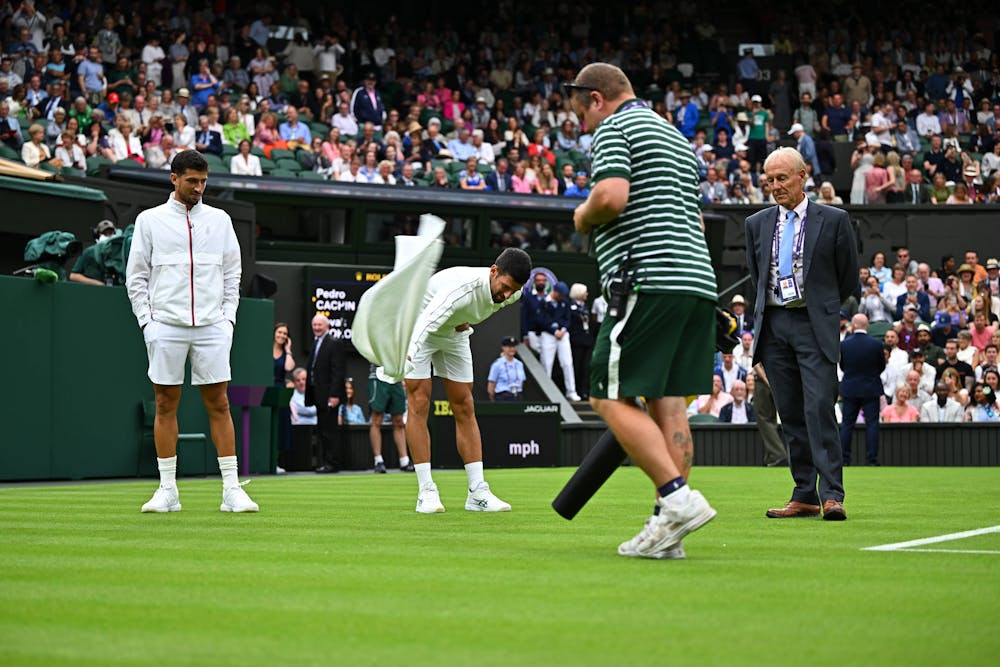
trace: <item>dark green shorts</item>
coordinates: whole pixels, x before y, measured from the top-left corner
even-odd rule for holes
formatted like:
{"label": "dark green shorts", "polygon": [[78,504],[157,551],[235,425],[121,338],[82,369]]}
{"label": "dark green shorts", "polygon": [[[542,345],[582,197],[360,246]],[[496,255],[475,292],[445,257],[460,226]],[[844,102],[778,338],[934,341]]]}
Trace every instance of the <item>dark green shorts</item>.
{"label": "dark green shorts", "polygon": [[605,318],[598,333],[591,362],[590,395],[596,398],[629,398],[641,396],[655,398],[708,393],[711,389],[715,342],[715,304],[703,298],[692,296],[642,292],[631,295],[624,315],[617,319]]}
{"label": "dark green shorts", "polygon": [[406,401],[405,390],[402,383],[390,384],[371,377],[368,382],[369,400],[369,409],[373,412],[394,415],[400,415],[406,412]]}

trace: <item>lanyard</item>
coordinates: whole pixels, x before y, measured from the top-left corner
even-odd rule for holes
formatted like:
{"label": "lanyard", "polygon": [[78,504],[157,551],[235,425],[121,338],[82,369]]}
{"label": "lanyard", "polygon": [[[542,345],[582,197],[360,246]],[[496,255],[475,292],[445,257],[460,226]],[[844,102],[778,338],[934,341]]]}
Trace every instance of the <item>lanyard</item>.
{"label": "lanyard", "polygon": [[[805,215],[801,216],[797,237],[793,251],[793,256],[801,257],[804,240],[804,232],[807,217]],[[779,252],[781,231],[784,225],[781,220],[779,212],[779,219],[775,231],[773,247],[773,256],[777,257]],[[787,213],[786,218],[787,221]]]}

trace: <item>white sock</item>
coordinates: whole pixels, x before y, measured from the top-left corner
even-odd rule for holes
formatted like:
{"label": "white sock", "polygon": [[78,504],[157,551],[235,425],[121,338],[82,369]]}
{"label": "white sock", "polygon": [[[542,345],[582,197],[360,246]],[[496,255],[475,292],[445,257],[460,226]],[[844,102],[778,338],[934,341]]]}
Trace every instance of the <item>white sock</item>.
{"label": "white sock", "polygon": [[433,480],[431,474],[431,466],[430,462],[414,465],[415,470],[419,487],[422,488],[428,484],[433,484]]}
{"label": "white sock", "polygon": [[685,485],[679,488],[668,495],[659,500],[672,504],[676,506],[685,504],[689,501],[691,492],[689,486],[685,484]]}
{"label": "white sock", "polygon": [[176,475],[177,457],[176,456],[165,458],[157,458],[158,469],[160,476],[160,486],[166,488],[176,487]]}
{"label": "white sock", "polygon": [[400,458],[400,468],[405,467],[410,464],[410,459],[408,456],[404,456]]}
{"label": "white sock", "polygon": [[467,473],[469,490],[472,491],[476,489],[480,483],[484,481],[483,465],[482,460],[478,462],[470,463],[464,466]]}
{"label": "white sock", "polygon": [[374,462],[375,464],[384,463],[384,458],[380,455],[376,455],[374,458]]}
{"label": "white sock", "polygon": [[223,488],[228,489],[234,487],[239,486],[237,457],[234,455],[225,457],[218,457],[218,463],[223,482]]}

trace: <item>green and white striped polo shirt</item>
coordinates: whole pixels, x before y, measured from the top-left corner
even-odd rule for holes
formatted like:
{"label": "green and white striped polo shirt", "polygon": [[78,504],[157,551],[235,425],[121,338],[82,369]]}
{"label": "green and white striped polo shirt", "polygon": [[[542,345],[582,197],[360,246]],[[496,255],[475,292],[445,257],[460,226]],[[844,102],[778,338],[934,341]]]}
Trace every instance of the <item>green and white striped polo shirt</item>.
{"label": "green and white striped polo shirt", "polygon": [[638,291],[696,295],[716,302],[716,282],[700,220],[697,161],[687,141],[678,130],[643,104],[633,101],[624,103],[617,111],[601,122],[594,134],[593,151],[593,182],[612,177],[626,178],[630,184],[630,194],[626,208],[618,218],[595,228],[594,243],[602,280],[621,268],[627,257],[630,275]]}

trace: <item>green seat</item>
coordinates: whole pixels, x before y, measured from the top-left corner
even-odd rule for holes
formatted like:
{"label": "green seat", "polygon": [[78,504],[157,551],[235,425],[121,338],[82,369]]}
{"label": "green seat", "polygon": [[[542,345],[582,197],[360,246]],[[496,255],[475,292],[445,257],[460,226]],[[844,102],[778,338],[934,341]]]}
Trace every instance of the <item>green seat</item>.
{"label": "green seat", "polygon": [[447,163],[445,167],[449,174],[457,175],[466,170],[466,166],[465,161],[455,159]]}
{"label": "green seat", "polygon": [[266,158],[266,155],[263,149],[257,146],[252,146],[250,152],[250,153],[259,157],[260,158]]}
{"label": "green seat", "polygon": [[223,157],[236,155],[238,152],[238,147],[227,144],[223,144]]}
{"label": "green seat", "polygon": [[100,173],[101,166],[109,166],[113,164],[111,161],[105,158],[97,156],[87,158],[87,176],[98,176]]}
{"label": "green seat", "polygon": [[313,137],[319,137],[326,140],[331,127],[324,123],[316,121],[312,121],[309,125]]}
{"label": "green seat", "polygon": [[273,160],[263,157],[259,159],[261,166],[261,168],[264,173],[267,173],[276,169],[277,169],[277,165]]}
{"label": "green seat", "polygon": [[298,172],[292,171],[287,170],[278,168],[271,171],[268,175],[273,177],[282,178],[286,178],[295,179]]}
{"label": "green seat", "polygon": [[278,170],[297,172],[302,170],[302,167],[296,159],[292,158],[283,158],[275,160],[275,162]]}
{"label": "green seat", "polygon": [[303,170],[298,172],[297,173],[297,177],[301,179],[312,180],[326,180],[323,175],[314,171],[308,170]]}
{"label": "green seat", "polygon": [[477,170],[480,174],[487,175],[494,172],[493,168],[490,164],[479,163],[477,166]]}
{"label": "green seat", "polygon": [[718,418],[711,414],[702,414],[689,415],[689,423],[718,423]]}
{"label": "green seat", "polygon": [[19,124],[22,130],[27,130],[35,121],[29,119],[23,118],[18,118]]}
{"label": "green seat", "polygon": [[82,176],[83,174],[77,169],[73,167],[63,167],[60,171],[61,175],[72,176]]}
{"label": "green seat", "polygon": [[11,160],[20,160],[20,153],[15,150],[4,143],[0,143],[0,158]]}
{"label": "green seat", "polygon": [[214,165],[215,167],[222,166],[223,164],[222,158],[214,154],[208,153],[202,153],[203,156],[211,169]]}
{"label": "green seat", "polygon": [[874,338],[883,339],[885,334],[892,326],[891,322],[881,321],[870,322],[868,328],[868,334]]}
{"label": "green seat", "polygon": [[56,167],[47,162],[42,161],[38,164],[37,168],[44,171],[51,173],[59,173],[59,168]]}
{"label": "green seat", "polygon": [[299,149],[296,153],[296,158],[299,163],[303,168],[303,169],[308,170],[312,168],[312,164],[309,163],[312,159],[311,154],[307,151]]}
{"label": "green seat", "polygon": [[285,149],[274,148],[271,152],[270,159],[276,162],[284,158],[294,159],[295,155],[294,151],[289,150]]}

